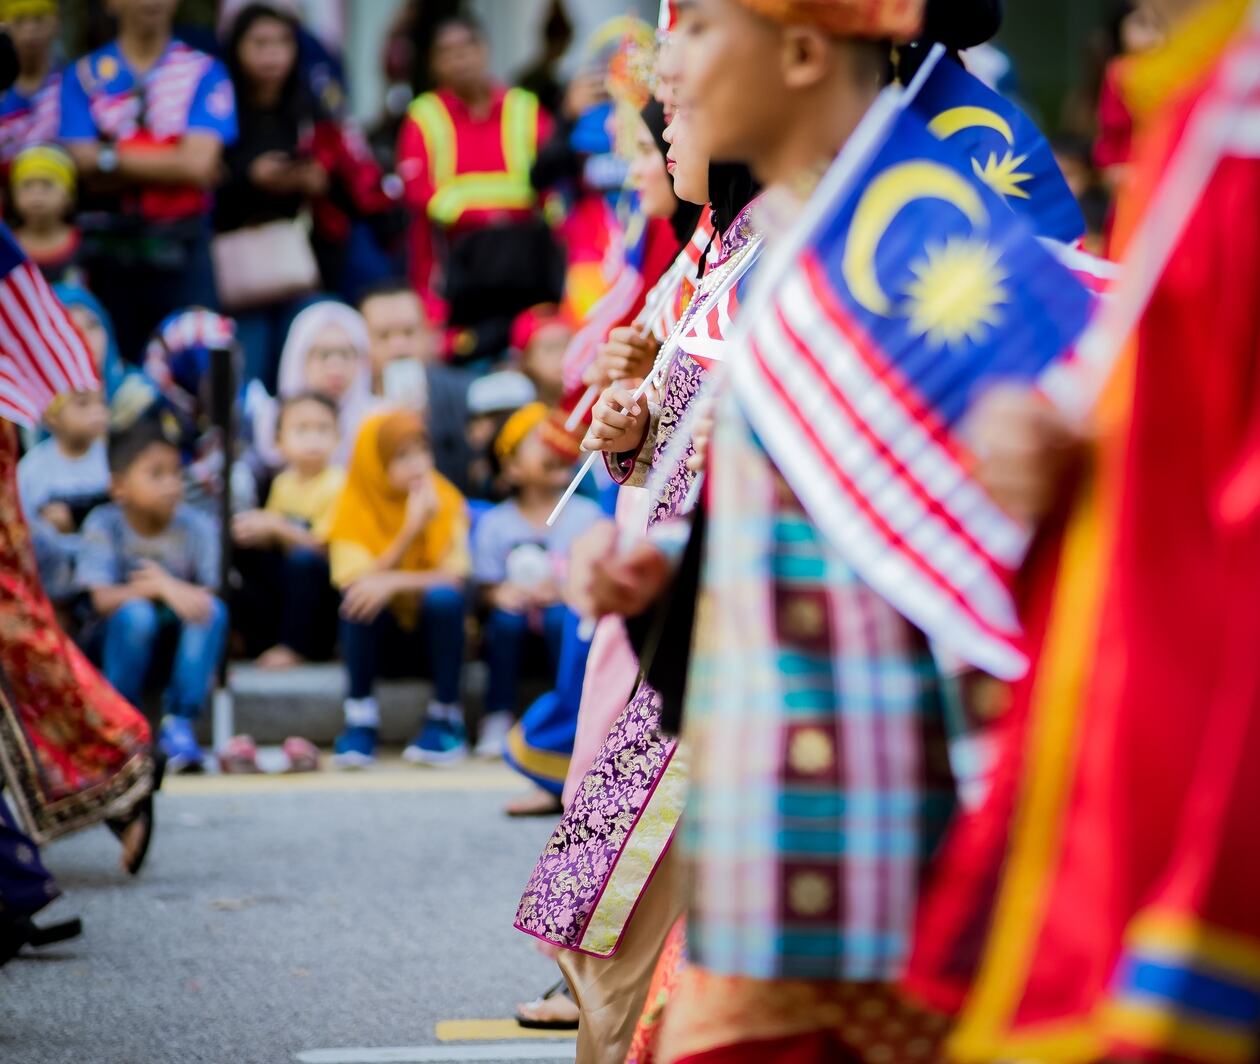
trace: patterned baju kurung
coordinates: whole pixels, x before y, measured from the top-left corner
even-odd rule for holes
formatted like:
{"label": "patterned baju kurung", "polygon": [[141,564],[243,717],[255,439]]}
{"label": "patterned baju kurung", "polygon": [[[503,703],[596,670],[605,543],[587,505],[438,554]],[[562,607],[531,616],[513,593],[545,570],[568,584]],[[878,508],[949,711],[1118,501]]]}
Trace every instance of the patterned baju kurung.
{"label": "patterned baju kurung", "polygon": [[0,777],[26,831],[39,844],[107,819],[123,817],[152,790],[153,776],[149,726],[143,716],[110,687],[61,628],[40,583],[28,528],[19,505],[16,483],[17,433],[9,424],[0,424]]}
{"label": "patterned baju kurung", "polygon": [[[651,687],[641,681],[629,704],[618,717],[535,868],[518,909],[516,928],[564,949],[598,958],[611,958],[621,948],[629,926],[665,861],[682,810],[687,772],[685,753],[660,731],[660,699]],[[637,455],[619,456],[622,481],[642,484],[652,463],[660,457],[701,386],[706,370],[680,350],[674,357],[647,440]],[[686,329],[732,278],[750,266],[761,246],[748,208],[724,236],[722,256],[711,268],[674,334]],[[680,909],[680,900],[657,904],[660,925],[650,936],[638,929],[646,962],[642,980],[636,976],[617,1019],[617,1036],[627,1043],[643,1002],[655,958]],[[695,475],[681,464],[649,507],[648,528],[676,515],[688,496]],[[589,1011],[577,991],[585,1019]]]}

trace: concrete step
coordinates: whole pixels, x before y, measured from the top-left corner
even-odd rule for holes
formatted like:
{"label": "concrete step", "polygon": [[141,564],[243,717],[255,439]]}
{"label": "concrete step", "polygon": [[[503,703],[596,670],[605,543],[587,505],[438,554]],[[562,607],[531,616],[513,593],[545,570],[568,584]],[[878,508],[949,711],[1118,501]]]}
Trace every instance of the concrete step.
{"label": "concrete step", "polygon": [[[313,664],[280,671],[264,670],[248,664],[234,664],[229,668],[228,683],[233,699],[236,733],[252,735],[258,743],[277,743],[294,734],[320,745],[330,745],[343,725],[342,705],[345,686],[344,668],[339,664]],[[433,689],[423,680],[381,681],[376,694],[381,707],[381,739],[387,743],[404,743],[416,735]],[[486,675],[485,664],[474,662],[465,667],[464,698],[472,719],[479,717],[485,689]],[[206,713],[198,723],[199,738],[209,741],[212,714]]]}

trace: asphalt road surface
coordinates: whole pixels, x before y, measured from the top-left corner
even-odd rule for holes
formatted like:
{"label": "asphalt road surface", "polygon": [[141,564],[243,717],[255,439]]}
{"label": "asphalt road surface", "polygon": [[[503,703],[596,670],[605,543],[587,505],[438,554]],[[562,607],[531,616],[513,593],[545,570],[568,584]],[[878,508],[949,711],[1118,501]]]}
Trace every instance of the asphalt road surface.
{"label": "asphalt road surface", "polygon": [[83,938],[12,962],[0,972],[0,1060],[6,1064],[383,1064],[573,1060],[573,1040],[530,1038],[508,1021],[517,1002],[534,996],[559,974],[511,925],[519,893],[552,826],[551,820],[509,821],[499,808],[522,784],[508,770],[495,766],[436,771],[390,767],[354,776],[327,774],[287,778],[213,777],[175,779],[158,799],[158,830],[149,864],[136,881],[117,870],[117,845],[102,828],[48,846],[45,859],[67,893],[42,919],[78,913],[86,924]]}

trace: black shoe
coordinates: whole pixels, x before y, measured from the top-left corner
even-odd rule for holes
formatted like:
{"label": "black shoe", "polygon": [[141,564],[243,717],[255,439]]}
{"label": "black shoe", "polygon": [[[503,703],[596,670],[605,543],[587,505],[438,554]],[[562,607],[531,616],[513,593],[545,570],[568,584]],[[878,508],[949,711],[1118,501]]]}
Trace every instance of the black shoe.
{"label": "black shoe", "polygon": [[41,948],[72,939],[82,934],[82,921],[77,917],[44,927],[37,926],[28,916],[0,922],[0,967],[13,958],[25,946]]}

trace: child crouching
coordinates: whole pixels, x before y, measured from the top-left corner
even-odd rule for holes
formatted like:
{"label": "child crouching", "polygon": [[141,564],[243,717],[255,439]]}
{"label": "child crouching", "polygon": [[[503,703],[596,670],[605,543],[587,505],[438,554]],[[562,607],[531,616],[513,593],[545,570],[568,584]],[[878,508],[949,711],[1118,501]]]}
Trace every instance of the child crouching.
{"label": "child crouching", "polygon": [[458,760],[467,754],[466,732],[460,700],[460,682],[465,646],[465,583],[469,572],[468,521],[464,497],[436,471],[422,420],[411,412],[400,411],[369,416],[358,433],[346,481],[327,534],[333,584],[343,591],[342,651],[347,670],[346,727],[335,744],[334,763],[341,767],[360,767],[374,760],[380,721],[374,686],[382,673],[403,674],[421,650],[426,656],[435,692],[421,729],[403,754],[412,763],[442,764]]}

